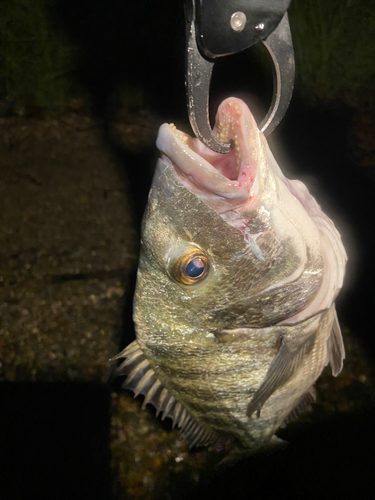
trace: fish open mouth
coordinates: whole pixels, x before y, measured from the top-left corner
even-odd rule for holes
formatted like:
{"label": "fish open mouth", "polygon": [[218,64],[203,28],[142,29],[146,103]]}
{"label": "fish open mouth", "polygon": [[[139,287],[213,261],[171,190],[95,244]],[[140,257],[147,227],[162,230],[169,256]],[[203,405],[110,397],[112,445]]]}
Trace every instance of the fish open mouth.
{"label": "fish open mouth", "polygon": [[223,101],[218,110],[213,131],[219,141],[226,142],[233,141],[234,147],[228,154],[221,154],[212,151],[197,139],[193,139],[187,134],[176,129],[173,124],[165,124],[160,127],[157,142],[158,149],[171,160],[182,183],[197,195],[201,195],[206,202],[209,197],[220,197],[232,207],[250,203],[256,194],[256,166],[262,150],[260,133],[254,118],[246,104],[242,100],[232,97]]}

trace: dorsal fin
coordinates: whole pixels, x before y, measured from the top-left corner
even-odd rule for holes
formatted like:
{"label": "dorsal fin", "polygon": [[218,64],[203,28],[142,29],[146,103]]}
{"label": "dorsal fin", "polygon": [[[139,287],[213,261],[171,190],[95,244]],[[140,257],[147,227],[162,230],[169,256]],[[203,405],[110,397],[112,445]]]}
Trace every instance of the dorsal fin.
{"label": "dorsal fin", "polygon": [[196,421],[178,401],[169,392],[158,379],[138,344],[135,340],[121,352],[111,360],[125,359],[116,370],[118,375],[127,375],[122,387],[133,391],[136,398],[140,393],[145,397],[142,407],[143,408],[149,403],[153,405],[156,409],[156,417],[162,412],[162,421],[168,416],[173,422],[173,427],[177,426],[188,443],[189,448],[196,446],[206,446],[217,441],[217,434]]}

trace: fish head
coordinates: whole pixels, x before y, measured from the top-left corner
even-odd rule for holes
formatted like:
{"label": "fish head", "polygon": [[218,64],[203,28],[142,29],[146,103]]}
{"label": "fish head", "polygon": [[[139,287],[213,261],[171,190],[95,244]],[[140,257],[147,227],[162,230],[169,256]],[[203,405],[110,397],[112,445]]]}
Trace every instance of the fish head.
{"label": "fish head", "polygon": [[151,330],[162,342],[203,341],[211,338],[217,331],[246,327],[262,328],[298,318],[298,322],[328,307],[333,291],[326,305],[322,300],[306,313],[321,289],[324,281],[324,250],[319,229],[314,218],[314,213],[320,210],[303,185],[294,185],[284,177],[273,156],[248,107],[239,99],[231,98],[224,101],[218,110],[214,132],[222,142],[233,141],[233,150],[225,155],[213,152],[199,141],[167,124],[161,126],[157,141],[161,155],[156,170],[142,227],[141,250],[135,298],[135,319],[139,343],[144,346]]}

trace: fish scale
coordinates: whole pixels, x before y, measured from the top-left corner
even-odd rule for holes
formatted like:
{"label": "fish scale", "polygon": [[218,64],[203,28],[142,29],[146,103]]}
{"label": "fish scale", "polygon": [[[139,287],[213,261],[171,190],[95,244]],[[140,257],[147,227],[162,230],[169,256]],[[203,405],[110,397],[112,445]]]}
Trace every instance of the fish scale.
{"label": "fish scale", "polygon": [[[261,411],[267,416],[268,408],[272,408],[274,415],[273,419],[268,418],[266,424],[264,419],[249,420],[243,417],[242,421],[234,419],[233,415],[244,413],[238,405],[240,401],[245,409],[250,386],[257,386],[265,376],[265,370],[257,370],[256,376],[247,372],[246,367],[250,366],[251,353],[253,349],[251,343],[241,345],[242,356],[239,356],[238,347],[234,345],[224,346],[225,352],[221,352],[223,347],[214,341],[210,350],[205,346],[201,353],[197,353],[196,345],[192,350],[188,344],[184,356],[184,369],[180,371],[176,365],[172,368],[167,358],[159,358],[158,373],[168,373],[170,377],[168,384],[171,393],[180,395],[180,400],[195,418],[209,426],[219,433],[227,433],[228,425],[232,424],[231,434],[241,442],[245,436],[263,445],[263,441],[258,440],[264,429],[272,426],[275,430],[282,424],[295,405],[295,401],[291,400],[287,407],[282,399],[276,395],[265,403]],[[317,376],[316,369],[320,370],[319,365],[313,362],[315,357],[321,358],[320,354],[330,333],[333,319],[327,322],[322,317],[322,327],[319,331],[323,343],[317,342],[316,347],[311,356],[311,363],[302,368],[303,379],[306,379],[304,392],[308,390]],[[210,365],[218,366],[217,356],[218,351],[222,355],[219,366],[226,366],[226,370],[216,369],[221,373],[219,377],[211,378]],[[192,379],[188,376],[193,370],[199,382],[195,389],[193,398],[189,393]],[[270,330],[268,334],[271,340],[268,345],[272,346],[277,335]],[[293,382],[285,385],[283,393],[294,389]],[[228,368],[228,361],[224,358],[235,358],[235,362]],[[272,358],[269,347],[265,356],[268,360]],[[283,412],[277,412],[281,401]],[[200,359],[199,364],[202,368],[197,368],[196,359]],[[171,359],[176,358],[171,350]],[[331,311],[325,314],[333,315]],[[189,359],[191,366],[186,363]],[[214,387],[211,380],[215,381]]]}

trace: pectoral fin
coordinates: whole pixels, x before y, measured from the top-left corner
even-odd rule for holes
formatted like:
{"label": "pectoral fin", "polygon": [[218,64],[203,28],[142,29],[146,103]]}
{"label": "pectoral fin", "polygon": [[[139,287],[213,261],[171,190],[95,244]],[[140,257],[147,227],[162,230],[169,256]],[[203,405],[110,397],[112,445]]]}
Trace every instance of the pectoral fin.
{"label": "pectoral fin", "polygon": [[314,386],[312,386],[300,399],[296,405],[286,418],[283,423],[280,427],[283,428],[291,422],[298,420],[300,416],[311,411],[311,405],[315,402],[316,398],[316,392]]}
{"label": "pectoral fin", "polygon": [[336,312],[334,309],[334,319],[331,333],[327,343],[328,356],[333,376],[337,376],[341,372],[343,365],[343,361],[345,358],[345,350],[341,333],[341,330],[338,321]]}
{"label": "pectoral fin", "polygon": [[280,387],[288,381],[302,364],[304,359],[311,351],[315,342],[316,334],[312,333],[298,348],[290,348],[286,339],[281,338],[281,346],[270,366],[264,380],[259,388],[255,393],[247,409],[247,416],[250,417],[256,411],[259,413],[262,407],[269,397]]}

